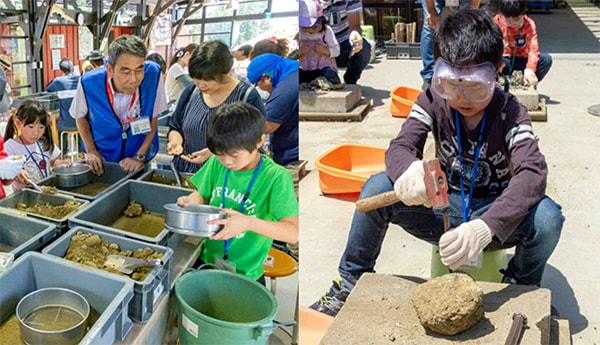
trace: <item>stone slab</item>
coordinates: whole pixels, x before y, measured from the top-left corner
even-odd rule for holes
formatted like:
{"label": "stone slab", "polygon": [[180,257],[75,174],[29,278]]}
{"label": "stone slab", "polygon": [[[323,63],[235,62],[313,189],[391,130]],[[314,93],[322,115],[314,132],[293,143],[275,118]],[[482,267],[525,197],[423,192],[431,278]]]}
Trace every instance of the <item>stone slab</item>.
{"label": "stone slab", "polygon": [[550,290],[529,286],[501,284],[497,283],[477,282],[484,291],[483,305],[485,313],[483,318],[471,329],[453,336],[442,336],[426,330],[420,325],[411,301],[411,291],[419,283],[424,282],[422,278],[406,277],[367,273],[363,275],[349,296],[347,301],[328,330],[320,344],[325,345],[411,344],[428,345],[460,344],[475,345],[504,344],[512,323],[512,315],[516,312],[524,312],[528,319],[528,326],[524,331],[520,345],[549,344],[550,328]]}
{"label": "stone slab", "polygon": [[372,99],[362,99],[354,108],[346,112],[305,112],[301,110],[299,114],[299,120],[304,121],[361,121],[371,108],[372,104]]}
{"label": "stone slab", "polygon": [[527,89],[515,89],[510,91],[527,109],[529,111],[533,110],[537,110],[539,106],[539,92],[532,88]]}
{"label": "stone slab", "polygon": [[344,113],[355,107],[362,97],[362,88],[358,85],[346,85],[344,89],[340,90],[320,91],[299,91],[299,112],[335,113]]}
{"label": "stone slab", "polygon": [[528,112],[532,121],[543,121],[543,122],[547,121],[547,111],[546,102],[544,98],[539,99],[539,105],[537,109],[538,110],[529,110]]}

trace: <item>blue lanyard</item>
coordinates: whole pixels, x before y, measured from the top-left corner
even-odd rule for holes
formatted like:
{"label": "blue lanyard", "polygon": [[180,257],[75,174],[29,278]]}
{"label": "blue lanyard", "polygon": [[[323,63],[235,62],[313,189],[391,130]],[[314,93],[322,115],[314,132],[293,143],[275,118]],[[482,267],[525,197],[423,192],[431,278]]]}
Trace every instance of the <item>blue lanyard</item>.
{"label": "blue lanyard", "polygon": [[[244,195],[239,208],[239,212],[243,214],[244,207],[247,200],[249,196],[262,164],[263,158],[259,153],[259,161],[257,166],[250,181],[245,194]],[[228,180],[230,173],[231,169],[228,169],[226,173],[223,187],[222,192],[221,208],[225,208],[225,198],[226,188]],[[224,249],[224,259],[227,260],[228,256],[228,252],[231,241],[231,239],[225,240]]]}
{"label": "blue lanyard", "polygon": [[47,177],[47,171],[46,173],[47,166],[44,153],[38,140],[36,143],[37,144],[41,157],[42,157],[43,169],[38,163],[35,159],[32,153],[24,142],[20,136],[19,135],[19,139],[25,148],[28,153],[29,156],[35,164],[38,169],[43,177]]}
{"label": "blue lanyard", "polygon": [[477,173],[480,151],[482,144],[483,133],[487,116],[487,109],[486,109],[482,120],[480,126],[476,147],[474,166],[472,170],[471,183],[469,188],[468,203],[465,197],[464,179],[462,171],[463,169],[463,161],[461,140],[460,131],[460,125],[458,111],[455,109],[455,119],[457,135],[458,155],[460,170],[459,174],[460,178],[461,195],[463,219],[463,222],[467,222],[473,196],[475,181]]}

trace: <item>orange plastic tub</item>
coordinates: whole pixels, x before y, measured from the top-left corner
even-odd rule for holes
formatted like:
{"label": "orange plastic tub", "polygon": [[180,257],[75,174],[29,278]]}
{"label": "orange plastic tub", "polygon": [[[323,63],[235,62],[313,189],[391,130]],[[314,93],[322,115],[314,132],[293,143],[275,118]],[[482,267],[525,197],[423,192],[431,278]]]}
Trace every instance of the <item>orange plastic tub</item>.
{"label": "orange plastic tub", "polygon": [[372,175],[385,170],[384,154],[387,148],[350,144],[346,144],[337,147],[327,152],[317,159],[315,165],[319,173],[319,185],[322,192],[328,194],[359,193],[364,182]]}
{"label": "orange plastic tub", "polygon": [[390,109],[392,116],[406,118],[409,114],[412,107],[414,103],[422,91],[418,89],[413,88],[404,86],[399,86],[390,93],[392,100],[390,107]]}

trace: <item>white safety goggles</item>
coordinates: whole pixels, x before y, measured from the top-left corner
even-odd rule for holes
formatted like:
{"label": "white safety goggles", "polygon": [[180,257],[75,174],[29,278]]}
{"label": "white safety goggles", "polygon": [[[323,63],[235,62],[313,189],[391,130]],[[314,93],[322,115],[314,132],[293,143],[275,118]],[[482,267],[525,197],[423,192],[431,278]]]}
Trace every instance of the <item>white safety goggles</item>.
{"label": "white safety goggles", "polygon": [[460,91],[463,91],[464,96],[472,102],[479,103],[486,101],[493,93],[497,76],[497,71],[493,64],[489,62],[467,66],[456,66],[451,64],[443,58],[438,58],[435,63],[431,86],[432,90],[439,96],[445,99],[450,99],[456,97]]}

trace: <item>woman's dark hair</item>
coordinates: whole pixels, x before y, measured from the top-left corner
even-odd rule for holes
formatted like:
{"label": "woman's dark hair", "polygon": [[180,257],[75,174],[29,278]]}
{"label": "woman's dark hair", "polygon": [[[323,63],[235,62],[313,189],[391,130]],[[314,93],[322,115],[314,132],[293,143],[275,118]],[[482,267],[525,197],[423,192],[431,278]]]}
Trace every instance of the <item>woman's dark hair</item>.
{"label": "woman's dark hair", "polygon": [[177,62],[184,56],[186,52],[189,52],[191,55],[195,49],[198,48],[198,44],[194,43],[190,43],[192,44],[188,44],[186,47],[176,50],[176,51],[169,64],[169,67],[174,66],[172,65]]}
{"label": "woman's dark hair", "polygon": [[482,10],[476,9],[464,9],[458,11],[455,15],[449,16],[442,21],[434,37],[434,58],[441,57],[452,64],[463,66],[488,62],[492,63],[495,67],[500,68],[503,62],[503,38],[500,30],[491,17]]}
{"label": "woman's dark hair", "polygon": [[219,82],[223,82],[224,78],[230,71],[233,65],[233,57],[227,45],[220,41],[210,41],[203,44],[193,51],[188,67],[190,76],[194,79],[210,80],[214,80]]}
{"label": "woman's dark hair", "polygon": [[245,57],[249,57],[251,52],[253,48],[252,45],[247,44],[239,47],[236,51],[242,51]]}
{"label": "woman's dark hair", "polygon": [[527,4],[526,0],[500,0],[499,7],[499,12],[506,17],[516,17],[525,14],[527,10]]}
{"label": "woman's dark hair", "polygon": [[265,117],[257,108],[245,102],[235,102],[229,104],[223,105],[218,108],[210,119],[207,128],[207,146],[212,153],[216,154],[229,153],[235,150],[243,149],[252,152],[257,149],[265,130]]}
{"label": "woman's dark hair", "polygon": [[18,108],[16,113],[9,119],[4,136],[5,139],[14,138],[18,132],[14,120],[15,117],[22,122],[24,126],[32,124],[39,120],[40,123],[45,126],[45,130],[44,135],[39,139],[42,145],[43,151],[52,151],[54,147],[54,141],[49,121],[49,117],[46,109],[42,103],[34,99],[30,99],[22,102]]}
{"label": "woman's dark hair", "polygon": [[158,53],[151,53],[153,54],[148,55],[145,60],[154,62],[158,64],[160,68],[161,74],[163,74],[167,72],[166,62],[165,61],[163,57]]}
{"label": "woman's dark hair", "polygon": [[271,37],[271,38],[258,41],[254,46],[252,51],[250,54],[250,60],[260,55],[267,53],[271,53],[286,57],[289,49],[289,41],[286,39],[278,39],[275,37]]}

